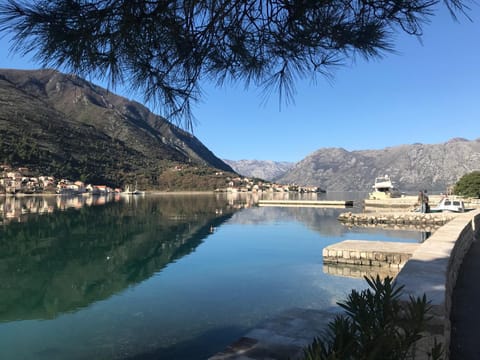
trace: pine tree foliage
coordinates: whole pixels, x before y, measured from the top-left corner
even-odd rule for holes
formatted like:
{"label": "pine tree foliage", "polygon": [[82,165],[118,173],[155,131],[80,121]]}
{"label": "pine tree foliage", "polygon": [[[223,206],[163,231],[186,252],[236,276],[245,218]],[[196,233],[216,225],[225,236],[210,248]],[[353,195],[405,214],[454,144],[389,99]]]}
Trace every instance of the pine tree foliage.
{"label": "pine tree foliage", "polygon": [[[268,93],[274,91],[287,101],[291,100],[295,92],[294,82],[300,78],[315,79],[318,74],[328,75],[332,66],[338,65],[358,54],[368,59],[382,56],[384,52],[393,50],[392,33],[399,31],[418,36],[422,35],[422,27],[433,13],[439,0],[177,0],[41,0],[31,1],[5,0],[0,2],[0,32],[13,35],[12,51],[25,55],[32,53],[43,66],[60,68],[85,76],[108,79],[113,87],[117,83],[129,84],[132,90],[144,92],[146,101],[156,101],[166,109],[165,115],[186,116],[186,125],[192,126],[191,101],[198,99],[201,93],[200,84],[202,80],[213,81],[220,85],[227,81],[242,81],[247,85],[260,86]],[[470,0],[442,0],[453,14],[467,11]]]}

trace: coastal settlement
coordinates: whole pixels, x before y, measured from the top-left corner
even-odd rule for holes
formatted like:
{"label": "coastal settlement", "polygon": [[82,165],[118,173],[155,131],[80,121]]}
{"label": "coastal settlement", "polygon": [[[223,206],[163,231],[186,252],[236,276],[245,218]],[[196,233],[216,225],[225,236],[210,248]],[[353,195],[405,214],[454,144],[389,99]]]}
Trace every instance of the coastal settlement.
{"label": "coastal settlement", "polygon": [[[50,194],[71,195],[87,193],[95,195],[104,195],[114,193],[121,193],[125,190],[121,188],[113,188],[106,185],[99,185],[87,184],[81,180],[58,179],[50,175],[37,176],[26,167],[22,167],[14,168],[7,164],[0,164],[0,195],[13,194]],[[283,192],[314,193],[325,192],[321,188],[314,186],[300,186],[296,184],[279,184],[259,179],[238,176],[236,177],[227,177],[225,187],[214,190],[217,192],[229,192],[233,193],[250,192],[258,193],[265,192]],[[223,176],[223,172],[216,172],[215,175],[219,176]],[[175,171],[181,171],[181,168]]]}

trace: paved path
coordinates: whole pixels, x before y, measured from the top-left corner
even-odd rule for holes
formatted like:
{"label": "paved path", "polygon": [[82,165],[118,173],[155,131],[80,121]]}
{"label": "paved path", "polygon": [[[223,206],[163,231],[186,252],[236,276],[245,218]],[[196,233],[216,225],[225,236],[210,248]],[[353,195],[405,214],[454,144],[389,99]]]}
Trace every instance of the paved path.
{"label": "paved path", "polygon": [[476,360],[480,359],[480,238],[473,242],[464,260],[461,267],[453,294],[452,312],[451,316],[452,324],[450,355],[450,360]]}

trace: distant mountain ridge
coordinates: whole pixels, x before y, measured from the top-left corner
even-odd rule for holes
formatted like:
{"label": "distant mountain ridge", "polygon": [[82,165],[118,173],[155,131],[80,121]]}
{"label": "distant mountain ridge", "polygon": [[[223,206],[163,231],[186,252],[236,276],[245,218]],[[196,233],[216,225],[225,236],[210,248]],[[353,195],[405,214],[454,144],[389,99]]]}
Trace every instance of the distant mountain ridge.
{"label": "distant mountain ridge", "polygon": [[223,159],[223,161],[230,165],[236,172],[242,175],[249,177],[262,179],[271,181],[283,175],[296,164],[293,162],[279,162],[268,160],[237,160],[239,161]]}
{"label": "distant mountain ridge", "polygon": [[472,141],[461,138],[454,138],[444,143],[438,144],[422,144],[402,145],[376,150],[370,150],[348,151],[342,148],[323,148],[316,151],[299,162],[284,174],[277,178],[276,181],[287,183],[296,183],[300,185],[320,186],[328,191],[370,191],[376,176],[388,175],[395,180],[400,189],[404,191],[412,191],[423,189],[445,191],[447,187],[455,184],[461,176],[472,171],[480,170],[480,138]]}
{"label": "distant mountain ridge", "polygon": [[[77,76],[64,74],[54,70],[22,70],[0,69],[0,162],[25,166],[44,173],[118,185],[135,180],[148,188],[198,187],[207,186],[199,179],[211,168],[233,173],[233,169],[217,157],[194,136],[172,124],[165,119],[150,112],[145,106],[116,95]],[[189,180],[181,179],[181,175],[171,171],[189,168]],[[216,182],[212,178],[207,182]]]}

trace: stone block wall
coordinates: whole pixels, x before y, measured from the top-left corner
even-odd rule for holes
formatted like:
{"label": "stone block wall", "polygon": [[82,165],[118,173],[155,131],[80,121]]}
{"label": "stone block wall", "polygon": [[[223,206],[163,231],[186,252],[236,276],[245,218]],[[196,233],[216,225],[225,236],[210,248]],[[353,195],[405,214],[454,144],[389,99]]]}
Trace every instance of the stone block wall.
{"label": "stone block wall", "polygon": [[459,215],[445,225],[440,228],[416,250],[411,258],[400,272],[395,281],[399,284],[404,286],[404,298],[407,302],[409,296],[422,296],[424,293],[431,302],[433,318],[425,338],[417,346],[417,359],[428,359],[427,352],[433,344],[435,339],[443,343],[448,358],[451,328],[450,317],[452,302],[452,294],[456,284],[458,273],[464,258],[474,239],[478,237],[480,228],[480,209]]}
{"label": "stone block wall", "polygon": [[338,276],[363,279],[365,277],[376,277],[377,275],[381,278],[390,277],[394,278],[398,273],[400,269],[399,268],[382,266],[363,266],[353,265],[341,263],[324,263],[323,268],[323,273]]}

